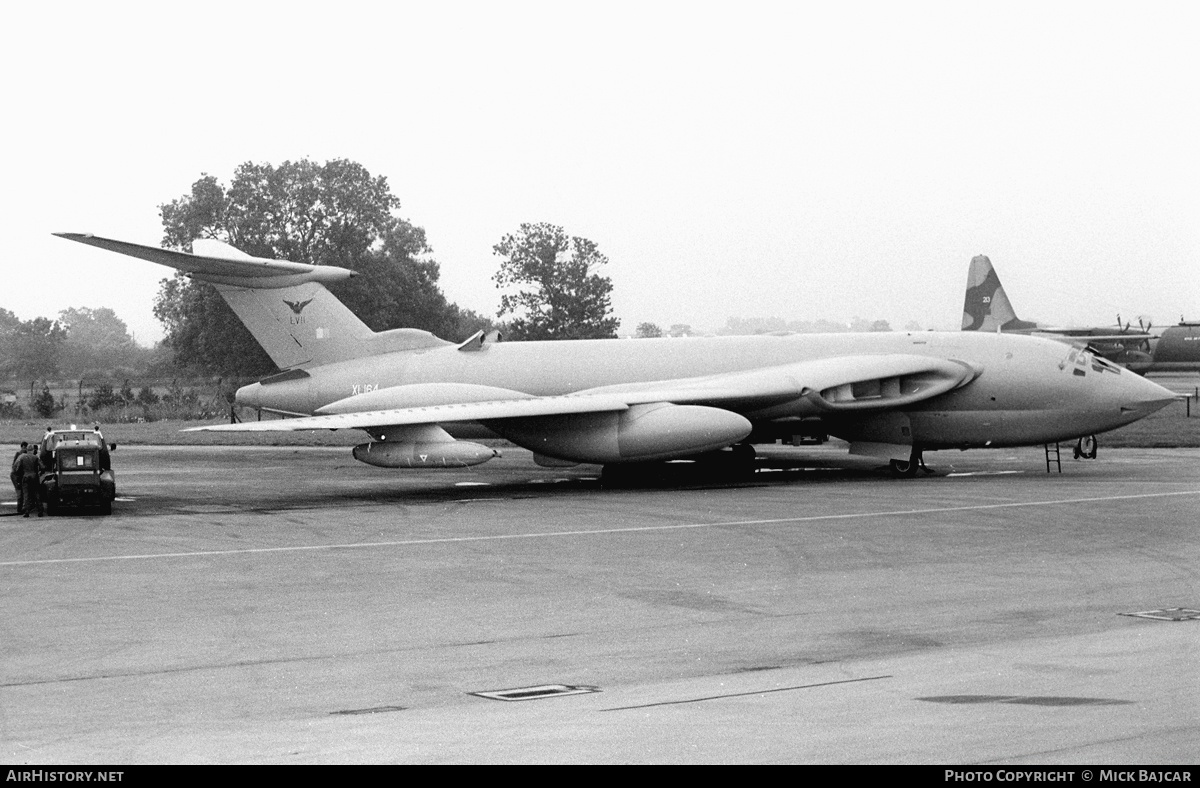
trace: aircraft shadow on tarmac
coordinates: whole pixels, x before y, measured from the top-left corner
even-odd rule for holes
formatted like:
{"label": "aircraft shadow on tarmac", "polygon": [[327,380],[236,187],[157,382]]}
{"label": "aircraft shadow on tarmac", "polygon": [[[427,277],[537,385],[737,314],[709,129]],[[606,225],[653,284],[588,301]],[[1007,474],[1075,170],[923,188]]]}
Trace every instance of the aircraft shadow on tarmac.
{"label": "aircraft shadow on tarmac", "polygon": [[[753,471],[704,468],[677,461],[638,469],[638,473],[604,474],[598,465],[559,469],[531,468],[523,465],[506,468],[503,473],[470,476],[470,481],[452,471],[433,471],[405,475],[403,486],[392,481],[397,478],[369,473],[336,478],[319,487],[307,485],[285,489],[255,487],[214,489],[211,493],[150,491],[118,498],[113,509],[113,517],[151,517],[169,514],[259,514],[297,510],[386,505],[419,505],[559,497],[597,493],[614,494],[658,490],[698,491],[862,481],[877,484],[893,480],[887,465],[861,460],[831,464],[776,459],[757,466]],[[92,511],[64,512],[65,517],[83,519],[97,517]],[[932,467],[922,472],[920,477],[945,476],[946,472]]]}

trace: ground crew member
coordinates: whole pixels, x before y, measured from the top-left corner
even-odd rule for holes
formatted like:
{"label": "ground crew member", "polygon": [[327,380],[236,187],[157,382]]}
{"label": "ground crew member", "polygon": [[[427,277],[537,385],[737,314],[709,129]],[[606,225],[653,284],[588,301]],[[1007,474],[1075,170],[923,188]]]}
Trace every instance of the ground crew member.
{"label": "ground crew member", "polygon": [[21,477],[18,472],[17,467],[17,462],[23,453],[27,452],[28,443],[22,440],[19,451],[14,455],[10,477],[11,480],[17,493],[17,514],[23,512],[23,493]]}
{"label": "ground crew member", "polygon": [[40,495],[38,471],[40,466],[37,454],[37,446],[28,446],[28,451],[17,458],[15,465],[16,469],[20,471],[23,490],[23,516],[28,518],[30,513],[36,508],[38,516],[42,517],[44,513]]}

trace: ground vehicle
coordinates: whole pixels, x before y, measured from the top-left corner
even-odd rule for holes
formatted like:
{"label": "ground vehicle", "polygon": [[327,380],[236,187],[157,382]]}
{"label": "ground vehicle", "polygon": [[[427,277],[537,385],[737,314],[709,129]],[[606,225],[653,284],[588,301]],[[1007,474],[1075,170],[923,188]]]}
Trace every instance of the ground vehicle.
{"label": "ground vehicle", "polygon": [[92,509],[104,514],[111,514],[111,505],[116,495],[115,474],[111,468],[111,452],[116,450],[116,444],[106,444],[99,429],[78,429],[73,426],[69,429],[46,431],[39,449],[41,495],[48,514],[52,515],[67,507]]}

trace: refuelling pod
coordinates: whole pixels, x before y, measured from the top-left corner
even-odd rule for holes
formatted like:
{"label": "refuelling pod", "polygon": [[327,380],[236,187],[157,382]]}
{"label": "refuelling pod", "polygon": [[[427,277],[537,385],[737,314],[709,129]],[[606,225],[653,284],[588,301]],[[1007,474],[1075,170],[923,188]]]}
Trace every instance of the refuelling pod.
{"label": "refuelling pod", "polygon": [[622,411],[587,413],[485,422],[493,431],[543,457],[576,462],[603,464],[662,460],[689,456],[725,447],[743,440],[752,430],[751,422],[740,414],[714,407],[661,403],[638,404]]}
{"label": "refuelling pod", "polygon": [[423,425],[416,427],[382,428],[372,433],[377,440],[354,447],[353,455],[356,460],[373,466],[391,468],[424,468],[465,467],[481,464],[499,454],[494,449],[475,443],[456,440],[442,429],[434,425]]}

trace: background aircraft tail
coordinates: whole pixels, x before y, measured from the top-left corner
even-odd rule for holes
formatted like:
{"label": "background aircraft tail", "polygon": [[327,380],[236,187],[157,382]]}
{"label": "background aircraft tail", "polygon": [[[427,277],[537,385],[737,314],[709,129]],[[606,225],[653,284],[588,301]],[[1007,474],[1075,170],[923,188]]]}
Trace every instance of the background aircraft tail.
{"label": "background aircraft tail", "polygon": [[375,333],[326,288],[323,283],[342,281],[356,275],[352,270],[331,266],[319,266],[253,257],[227,244],[213,239],[198,239],[193,242],[193,254],[123,242],[90,235],[59,233],[60,237],[165,265],[182,271],[195,279],[212,284],[280,369],[326,364],[385,351],[447,344],[427,332],[408,328]]}
{"label": "background aircraft tail", "polygon": [[965,298],[962,330],[985,331],[1017,331],[1037,328],[1037,323],[1019,320],[1012,306],[988,257],[980,254],[971,260]]}

